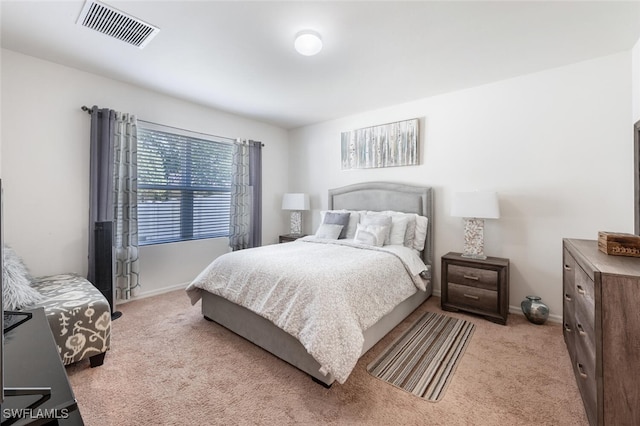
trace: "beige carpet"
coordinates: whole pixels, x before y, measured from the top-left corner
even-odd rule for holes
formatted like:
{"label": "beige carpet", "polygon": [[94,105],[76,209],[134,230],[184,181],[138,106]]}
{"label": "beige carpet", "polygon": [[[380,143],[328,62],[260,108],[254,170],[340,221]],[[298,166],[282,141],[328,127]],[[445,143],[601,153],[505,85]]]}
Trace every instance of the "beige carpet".
{"label": "beige carpet", "polygon": [[84,420],[88,426],[118,425],[313,424],[337,424],[490,425],[586,425],[587,422],[563,340],[560,324],[532,325],[521,315],[510,315],[507,327],[470,315],[446,313],[473,322],[477,327],[442,401],[431,403],[378,380],[367,373],[366,366],[425,311],[441,312],[438,298],[433,297],[361,358],[347,382],[326,389],[314,383],[308,376],[225,329],[202,318],[199,303],[193,308],[182,290],[150,298],[136,301],[119,306],[124,315],[112,324],[112,350],[108,352],[103,366],[91,370],[88,361],[69,366],[67,370]]}

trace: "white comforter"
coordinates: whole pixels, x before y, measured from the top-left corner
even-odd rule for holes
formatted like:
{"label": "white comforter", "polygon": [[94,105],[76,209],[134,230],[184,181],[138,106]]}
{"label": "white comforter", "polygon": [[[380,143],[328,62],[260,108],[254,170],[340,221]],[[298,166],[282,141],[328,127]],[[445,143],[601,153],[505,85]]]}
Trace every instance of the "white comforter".
{"label": "white comforter", "polygon": [[418,274],[426,268],[415,251],[405,247],[393,246],[379,248],[361,245],[345,240],[319,240],[312,236],[289,243],[272,245],[229,253],[216,258],[186,289],[193,305],[200,299],[202,290],[221,296],[262,316],[299,340],[306,349],[319,363],[323,374],[331,373],[339,383],[344,383],[360,357],[364,341],[363,332],[418,289],[425,290],[425,284]]}

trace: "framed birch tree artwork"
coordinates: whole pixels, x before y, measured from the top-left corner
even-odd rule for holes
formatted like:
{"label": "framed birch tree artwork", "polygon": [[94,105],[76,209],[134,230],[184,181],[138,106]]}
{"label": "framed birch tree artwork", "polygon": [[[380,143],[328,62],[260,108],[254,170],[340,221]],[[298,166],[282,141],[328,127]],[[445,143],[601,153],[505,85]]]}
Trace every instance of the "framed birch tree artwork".
{"label": "framed birch tree artwork", "polygon": [[391,167],[415,165],[419,164],[418,146],[419,130],[419,118],[354,130],[341,133],[341,161],[343,170],[353,169]]}

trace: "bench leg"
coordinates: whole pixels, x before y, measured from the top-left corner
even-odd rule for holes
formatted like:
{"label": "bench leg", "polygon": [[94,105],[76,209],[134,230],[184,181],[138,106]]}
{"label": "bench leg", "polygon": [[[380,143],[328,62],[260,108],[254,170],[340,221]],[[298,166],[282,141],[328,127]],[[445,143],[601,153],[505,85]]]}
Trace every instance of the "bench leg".
{"label": "bench leg", "polygon": [[97,367],[103,365],[106,352],[103,352],[103,353],[96,355],[90,357],[90,364],[91,368]]}

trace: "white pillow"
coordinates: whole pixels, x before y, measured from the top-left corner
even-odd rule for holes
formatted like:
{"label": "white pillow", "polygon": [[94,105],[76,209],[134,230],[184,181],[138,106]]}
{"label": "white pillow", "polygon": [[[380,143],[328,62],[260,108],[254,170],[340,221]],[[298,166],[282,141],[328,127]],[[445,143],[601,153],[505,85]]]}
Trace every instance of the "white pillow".
{"label": "white pillow", "polygon": [[5,310],[19,310],[34,305],[39,302],[44,298],[35,288],[31,287],[31,277],[21,258],[8,246],[5,245],[3,247],[2,271],[4,282],[2,290],[3,304]]}
{"label": "white pillow", "polygon": [[315,236],[319,238],[337,240],[343,228],[343,225],[333,224],[321,224],[316,232]]}
{"label": "white pillow", "polygon": [[406,231],[405,235],[404,246],[411,248],[413,248],[415,236],[416,226],[416,216],[418,215],[412,214],[407,214],[406,216],[408,220]]}
{"label": "white pillow", "polygon": [[355,236],[354,241],[363,244],[370,245],[380,247],[384,245],[385,238],[389,231],[388,226],[378,225],[366,225],[358,224]]}
{"label": "white pillow", "polygon": [[375,212],[368,212],[365,216],[361,221],[361,225],[367,226],[374,225],[380,226],[384,227],[385,232],[383,241],[381,245],[385,244],[389,238],[389,234],[391,230],[392,222],[392,217],[387,215]]}
{"label": "white pillow", "polygon": [[392,220],[392,223],[389,236],[385,243],[387,245],[404,245],[406,231],[408,224],[408,218],[403,214],[396,214],[391,216]]}
{"label": "white pillow", "polygon": [[420,215],[415,215],[416,219],[416,227],[413,245],[413,249],[420,251],[424,250],[427,233],[428,223],[428,218]]}

